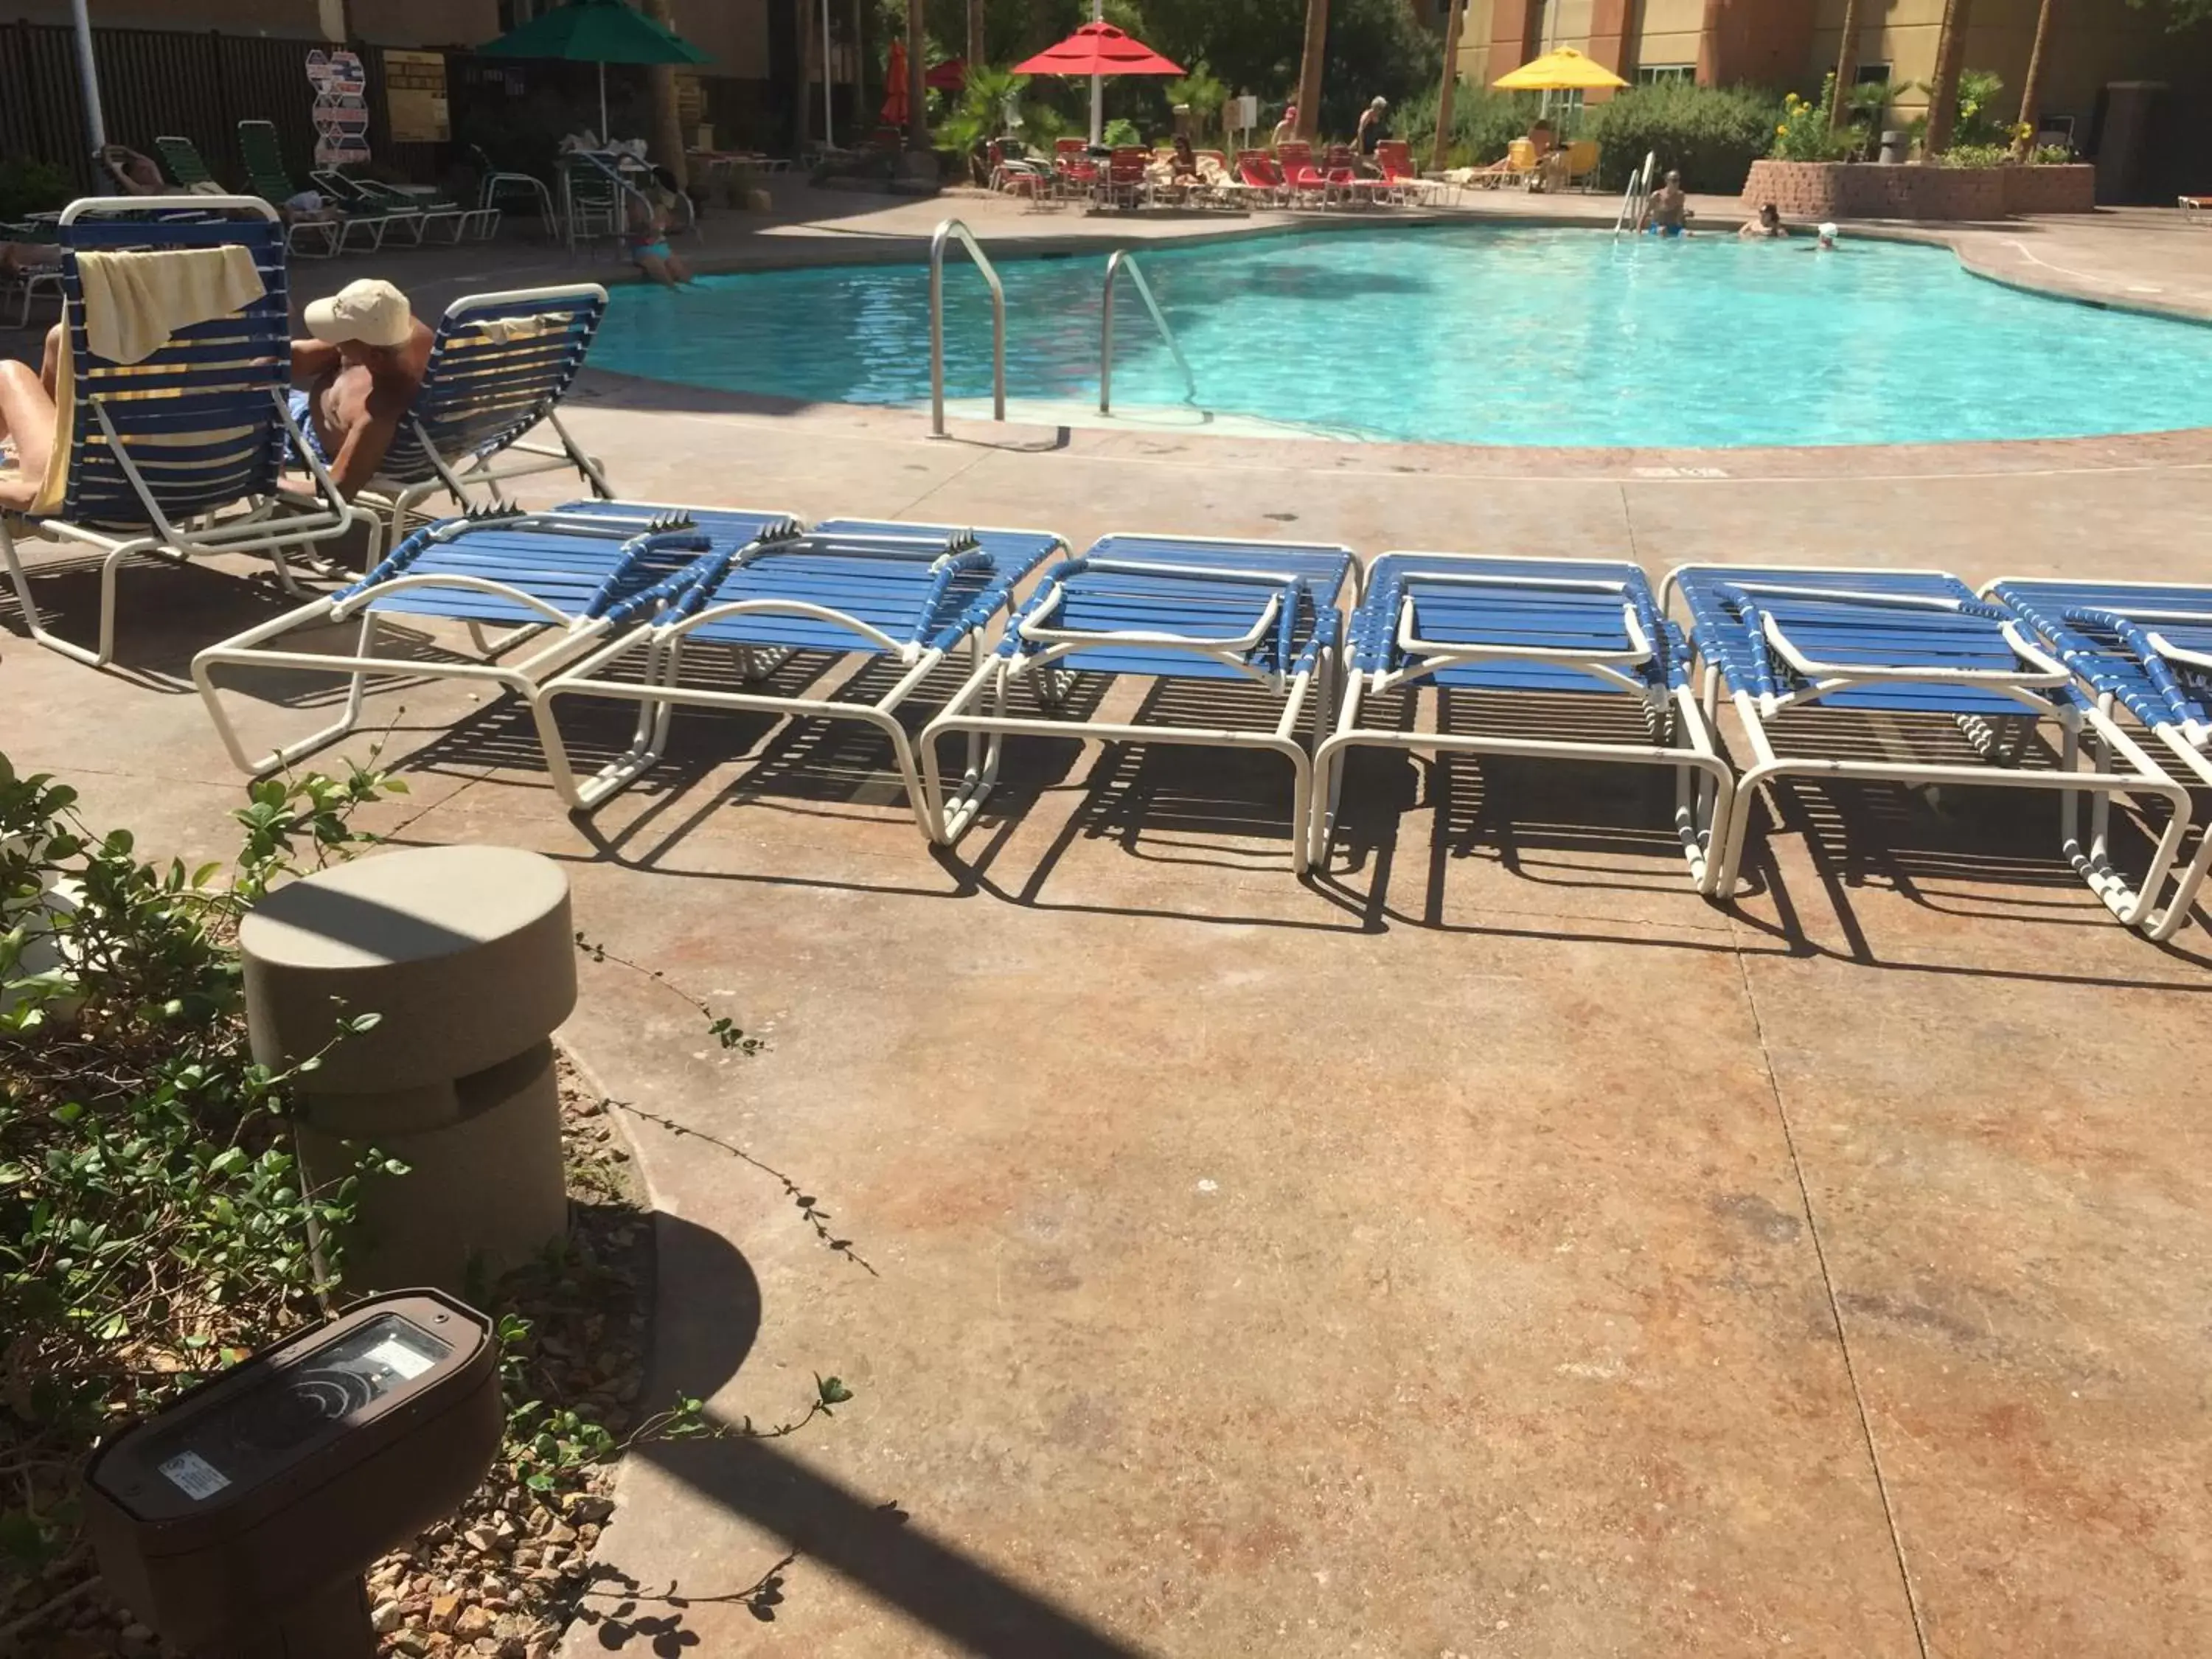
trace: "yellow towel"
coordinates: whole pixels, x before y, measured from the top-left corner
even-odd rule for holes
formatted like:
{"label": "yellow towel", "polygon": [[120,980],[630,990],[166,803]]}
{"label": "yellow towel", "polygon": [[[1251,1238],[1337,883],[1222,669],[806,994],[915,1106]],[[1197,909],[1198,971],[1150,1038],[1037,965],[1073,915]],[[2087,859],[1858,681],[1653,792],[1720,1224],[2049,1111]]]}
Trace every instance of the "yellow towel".
{"label": "yellow towel", "polygon": [[81,252],[76,262],[83,292],[88,345],[94,356],[119,364],[134,364],[154,354],[177,331],[240,309],[264,296],[266,289],[248,250],[235,244],[215,248],[112,252]]}
{"label": "yellow towel", "polygon": [[506,343],[517,339],[535,338],[554,329],[566,329],[572,319],[566,313],[540,313],[516,317],[480,319],[474,325],[495,343]]}

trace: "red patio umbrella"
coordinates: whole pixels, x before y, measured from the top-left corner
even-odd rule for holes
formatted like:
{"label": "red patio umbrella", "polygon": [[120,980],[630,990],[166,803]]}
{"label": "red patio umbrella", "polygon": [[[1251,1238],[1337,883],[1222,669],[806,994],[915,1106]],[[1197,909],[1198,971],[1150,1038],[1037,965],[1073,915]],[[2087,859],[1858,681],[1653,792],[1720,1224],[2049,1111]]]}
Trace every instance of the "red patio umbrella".
{"label": "red patio umbrella", "polygon": [[928,70],[925,76],[925,85],[930,88],[956,93],[964,86],[967,72],[964,58],[955,58],[939,64]]}
{"label": "red patio umbrella", "polygon": [[1183,76],[1185,70],[1114,26],[1095,18],[1066,40],[1014,67],[1016,74],[1088,75],[1091,78],[1091,141],[1094,145],[1100,142],[1103,122],[1103,76],[1123,75]]}
{"label": "red patio umbrella", "polygon": [[908,60],[904,40],[895,38],[890,45],[886,68],[886,94],[879,119],[882,125],[903,131],[908,123],[910,114]]}

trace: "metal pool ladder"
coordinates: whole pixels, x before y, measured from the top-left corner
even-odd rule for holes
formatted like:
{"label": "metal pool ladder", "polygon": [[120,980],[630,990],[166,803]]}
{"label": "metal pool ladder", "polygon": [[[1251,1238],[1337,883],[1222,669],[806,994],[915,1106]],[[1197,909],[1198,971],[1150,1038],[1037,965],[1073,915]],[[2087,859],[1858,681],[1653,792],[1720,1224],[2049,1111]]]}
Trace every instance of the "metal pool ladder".
{"label": "metal pool ladder", "polygon": [[1110,412],[1110,392],[1115,326],[1114,295],[1117,276],[1126,269],[1139,296],[1183,374],[1187,387],[1187,400],[1195,405],[1197,396],[1194,373],[1133,254],[1127,249],[1116,249],[1109,258],[1105,272],[1102,309],[1099,410],[1102,414]]}
{"label": "metal pool ladder", "polygon": [[1006,305],[1001,279],[976,238],[959,218],[947,218],[937,226],[931,241],[929,268],[929,314],[932,416],[932,436],[945,436],[944,382],[944,263],[948,241],[956,235],[988,283],[992,297],[994,335],[994,418],[1000,422],[1006,420]]}
{"label": "metal pool ladder", "polygon": [[1632,173],[1613,229],[1613,234],[1616,238],[1626,228],[1632,234],[1636,228],[1643,204],[1649,198],[1652,177],[1656,170],[1656,152],[1649,152],[1641,168]]}

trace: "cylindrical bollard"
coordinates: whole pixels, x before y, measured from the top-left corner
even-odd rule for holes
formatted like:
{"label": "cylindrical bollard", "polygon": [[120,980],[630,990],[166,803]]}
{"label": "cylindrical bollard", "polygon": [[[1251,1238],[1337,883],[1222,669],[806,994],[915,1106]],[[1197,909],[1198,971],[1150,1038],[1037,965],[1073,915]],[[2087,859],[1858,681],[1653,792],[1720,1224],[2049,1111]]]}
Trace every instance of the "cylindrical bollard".
{"label": "cylindrical bollard", "polygon": [[[410,1165],[408,1175],[365,1181],[343,1248],[349,1290],[432,1285],[459,1294],[476,1271],[494,1274],[526,1261],[563,1235],[568,1222],[551,1033],[574,1007],[576,983],[567,879],[550,860],[516,849],[466,846],[403,851],[338,866],[276,890],[246,918],[240,931],[252,1049],[263,1064],[287,1067],[318,1054],[321,1062],[302,1078],[296,1143],[307,1188],[325,1191],[350,1171],[363,1142]],[[370,1031],[345,1034],[340,1022],[371,1012],[381,1017]]]}

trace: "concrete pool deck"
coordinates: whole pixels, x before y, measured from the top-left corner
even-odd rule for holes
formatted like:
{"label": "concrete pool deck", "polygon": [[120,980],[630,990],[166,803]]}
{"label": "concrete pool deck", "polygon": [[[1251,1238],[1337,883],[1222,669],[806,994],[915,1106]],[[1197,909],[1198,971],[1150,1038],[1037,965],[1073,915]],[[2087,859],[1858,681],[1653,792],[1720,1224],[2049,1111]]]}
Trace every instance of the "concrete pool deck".
{"label": "concrete pool deck", "polygon": [[[654,1398],[699,1393],[726,1419],[784,1419],[833,1373],[858,1397],[793,1439],[653,1448],[629,1469],[602,1559],[635,1583],[635,1650],[827,1656],[2135,1656],[2212,1649],[2212,1341],[2203,1312],[2212,1285],[2212,921],[2155,948],[2117,927],[2057,857],[2054,811],[1976,792],[1799,791],[1756,845],[1753,890],[1726,909],[1689,892],[1656,786],[1594,771],[1363,763],[1354,828],[1325,880],[1292,880],[1273,771],[1149,750],[1038,744],[957,857],[925,849],[872,744],[709,716],[681,720],[672,763],[582,823],[562,816],[515,707],[416,684],[372,701],[412,792],[377,820],[398,843],[488,841],[542,849],[570,874],[580,928],[767,1038],[760,1055],[724,1053],[671,994],[615,964],[589,965],[567,1042],[611,1095],[738,1146],[814,1196],[868,1267],[826,1250],[774,1178],[708,1143],[627,1121],[664,1219]],[[942,442],[910,411],[762,408],[599,377],[574,423],[630,496],[1054,527],[1077,544],[1117,527],[1635,558],[1786,558],[2203,579],[2212,535],[2212,434],[1899,452],[1498,453],[964,424]],[[240,567],[123,573],[122,673],[96,674],[32,646],[0,599],[0,748],[81,787],[88,817],[193,860],[231,851],[240,786],[180,678],[190,653],[279,603]],[[262,735],[312,724],[327,697],[247,684],[240,717]],[[2158,270],[2140,249],[2069,244],[2082,269]],[[772,1622],[737,1596],[793,1551]],[[89,583],[64,583],[65,624],[83,627]]]}

